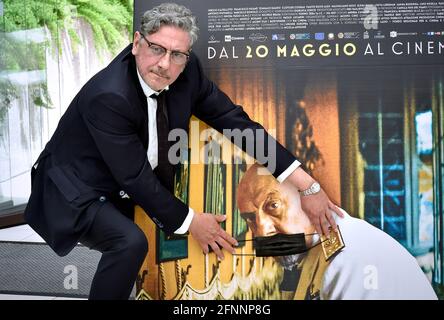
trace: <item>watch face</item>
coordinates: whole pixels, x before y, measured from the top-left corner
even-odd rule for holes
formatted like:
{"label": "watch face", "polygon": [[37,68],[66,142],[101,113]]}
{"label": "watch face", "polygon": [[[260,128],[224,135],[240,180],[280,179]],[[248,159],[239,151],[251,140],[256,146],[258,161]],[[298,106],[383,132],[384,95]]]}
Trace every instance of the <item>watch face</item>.
{"label": "watch face", "polygon": [[314,183],[312,186],[312,192],[316,193],[320,191],[320,184],[318,183]]}

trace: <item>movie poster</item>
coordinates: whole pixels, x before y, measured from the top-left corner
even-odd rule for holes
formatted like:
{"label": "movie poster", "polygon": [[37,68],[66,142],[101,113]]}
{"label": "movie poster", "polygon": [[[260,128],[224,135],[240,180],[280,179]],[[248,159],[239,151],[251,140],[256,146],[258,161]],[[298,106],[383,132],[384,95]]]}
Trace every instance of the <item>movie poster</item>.
{"label": "movie poster", "polygon": [[[444,139],[444,2],[402,2],[325,0],[297,1],[282,0],[270,1],[212,1],[194,0],[190,1],[175,1],[189,7],[197,17],[200,29],[199,38],[192,50],[198,55],[207,75],[237,104],[241,105],[252,119],[259,122],[301,161],[305,169],[319,181],[329,196],[352,217],[362,220],[393,238],[414,257],[426,277],[439,294],[444,272],[442,241],[444,174]],[[300,291],[305,273],[297,268],[299,258],[282,259],[242,255],[254,252],[254,244],[244,241],[237,256],[230,256],[220,263],[212,254],[204,256],[188,236],[186,257],[179,254],[177,260],[150,265],[139,281],[142,298],[165,299],[287,299],[319,299],[322,284],[312,285],[318,289]],[[233,155],[230,163],[200,166],[193,164],[187,168],[188,203],[197,210],[223,210],[228,217],[225,227],[241,242],[264,234],[257,234],[240,211],[237,189],[253,164],[246,156]],[[134,30],[138,30],[142,13],[162,1],[135,1]],[[191,123],[191,132],[196,125],[201,131],[206,125]],[[356,239],[372,246],[371,239]]]}

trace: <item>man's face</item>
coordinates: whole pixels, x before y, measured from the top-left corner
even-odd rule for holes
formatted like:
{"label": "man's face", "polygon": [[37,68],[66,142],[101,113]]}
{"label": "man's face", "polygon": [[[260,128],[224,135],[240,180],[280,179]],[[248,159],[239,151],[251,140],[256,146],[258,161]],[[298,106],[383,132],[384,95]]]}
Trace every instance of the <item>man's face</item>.
{"label": "man's face", "polygon": [[[284,182],[280,184],[272,175],[259,175],[258,170],[259,166],[254,165],[247,170],[239,185],[237,195],[237,201],[240,214],[246,221],[254,236],[271,236],[277,233],[289,234],[302,233],[309,234],[314,232],[314,228],[306,215],[302,210],[300,204],[300,197],[298,191],[288,183]],[[298,262],[301,258],[299,254],[274,257],[285,269],[291,270]],[[311,242],[311,237],[306,237],[307,244]]]}
{"label": "man's face", "polygon": [[135,32],[133,44],[132,52],[135,57],[138,70],[141,76],[151,89],[158,91],[173,83],[184,69],[186,64],[179,65],[174,63],[171,59],[171,52],[174,51],[188,53],[190,49],[190,38],[189,33],[177,27],[164,25],[155,33],[144,36],[150,42],[163,47],[169,50],[164,56],[160,57],[151,55],[148,44],[138,31]]}
{"label": "man's face", "polygon": [[281,184],[271,175],[257,175],[257,166],[253,166],[247,172],[242,179],[238,191],[238,205],[241,216],[245,219],[254,236],[270,236],[279,233],[289,234],[306,232],[307,233],[311,232],[311,225],[307,217],[302,211],[300,207],[300,199],[298,193],[294,189],[290,189],[285,183]]}

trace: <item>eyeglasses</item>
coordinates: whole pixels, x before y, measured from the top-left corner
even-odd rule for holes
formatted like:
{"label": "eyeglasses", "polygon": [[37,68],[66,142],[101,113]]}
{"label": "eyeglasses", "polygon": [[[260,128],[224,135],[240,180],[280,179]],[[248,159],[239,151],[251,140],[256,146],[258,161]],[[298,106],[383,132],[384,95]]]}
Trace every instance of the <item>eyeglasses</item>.
{"label": "eyeglasses", "polygon": [[168,53],[166,52],[170,52],[171,61],[175,64],[179,65],[183,65],[187,62],[189,58],[189,54],[183,52],[177,51],[171,51],[160,45],[151,42],[146,39],[144,35],[140,32],[140,34],[144,40],[145,40],[148,45],[148,51],[150,56],[159,58],[160,59]]}

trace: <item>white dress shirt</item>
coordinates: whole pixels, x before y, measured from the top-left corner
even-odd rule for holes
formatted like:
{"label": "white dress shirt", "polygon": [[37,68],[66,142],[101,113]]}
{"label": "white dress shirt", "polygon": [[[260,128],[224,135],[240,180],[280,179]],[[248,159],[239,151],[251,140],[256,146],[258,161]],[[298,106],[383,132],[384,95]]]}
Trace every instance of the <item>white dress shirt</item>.
{"label": "white dress shirt", "polygon": [[[145,82],[136,67],[138,78],[144,93],[147,98],[148,112],[148,130],[149,134],[148,149],[147,154],[148,160],[153,170],[157,167],[158,163],[158,148],[157,129],[156,120],[157,100],[150,97],[153,94],[159,94],[160,92],[154,90],[149,87]],[[189,208],[188,214],[180,228],[173,233],[180,234],[185,234],[188,230],[194,215],[194,212],[192,208]],[[282,173],[276,178],[280,183],[284,181],[292,172],[300,166],[300,162],[296,160]],[[168,86],[163,90],[167,90],[170,88]]]}
{"label": "white dress shirt", "polygon": [[[158,163],[158,148],[157,127],[156,120],[157,100],[150,97],[153,94],[158,94],[160,93],[152,89],[145,83],[137,69],[136,68],[139,81],[144,93],[147,98],[148,112],[148,127],[149,137],[147,154],[148,160],[153,170],[157,167]],[[189,211],[188,214],[180,228],[173,233],[177,234],[183,234],[187,232],[191,223],[194,213],[193,209],[189,207]],[[168,86],[163,90],[169,90]]]}

